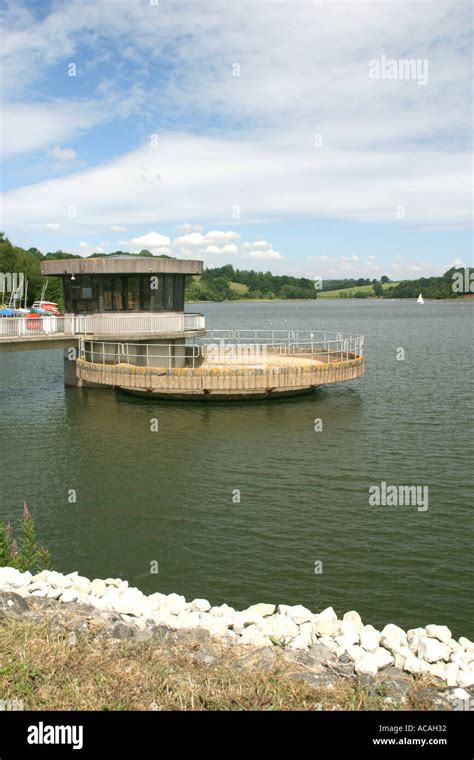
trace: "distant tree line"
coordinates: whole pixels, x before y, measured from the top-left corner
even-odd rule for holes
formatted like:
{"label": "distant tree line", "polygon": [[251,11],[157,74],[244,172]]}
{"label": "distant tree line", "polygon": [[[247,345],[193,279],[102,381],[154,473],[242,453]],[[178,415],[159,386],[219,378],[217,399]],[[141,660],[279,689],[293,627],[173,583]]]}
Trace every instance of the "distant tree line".
{"label": "distant tree line", "polygon": [[[251,270],[235,269],[232,265],[205,269],[201,277],[187,277],[186,301],[218,301],[248,299],[316,299],[319,292],[314,280]],[[386,298],[416,298],[421,292],[425,298],[453,298],[469,292],[470,279],[474,277],[474,269],[452,268],[439,277],[421,278],[414,280],[407,280],[391,285],[387,275],[383,275],[380,280],[363,278],[355,279],[324,280],[320,291],[327,291],[373,285],[372,289],[365,287],[365,290],[348,293],[340,293],[340,297],[364,298],[376,296]],[[61,250],[44,254],[34,247],[26,249],[13,245],[0,231],[0,272],[7,273],[22,272],[28,282],[28,306],[40,297],[46,279],[41,275],[40,264],[44,260],[82,258],[77,255],[67,253]],[[49,278],[45,299],[59,303],[60,309],[64,308],[61,282],[56,278]],[[149,250],[144,249],[137,254],[120,251],[109,253],[92,253],[90,257],[126,255],[144,257],[154,256]],[[464,282],[464,289],[455,286],[456,278]],[[163,254],[159,258],[173,258]],[[471,285],[474,292],[474,281]]]}
{"label": "distant tree line", "polygon": [[[317,292],[314,281],[310,279],[283,275],[274,275],[268,271],[264,273],[261,272],[235,269],[231,264],[220,267],[206,269],[200,278],[189,278],[186,290],[186,296],[188,300],[207,300],[216,301],[245,299],[317,299]],[[239,289],[238,285],[246,287]]]}

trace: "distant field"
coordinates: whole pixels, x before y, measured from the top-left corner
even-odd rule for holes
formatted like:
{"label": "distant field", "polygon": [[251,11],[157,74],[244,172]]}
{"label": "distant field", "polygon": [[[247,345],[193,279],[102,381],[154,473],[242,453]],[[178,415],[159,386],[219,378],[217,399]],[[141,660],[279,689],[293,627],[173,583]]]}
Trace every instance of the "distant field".
{"label": "distant field", "polygon": [[229,288],[232,290],[243,294],[248,292],[248,286],[244,284],[234,282],[230,282]]}
{"label": "distant field", "polygon": [[[335,298],[339,297],[339,294],[342,293],[347,294],[348,297],[353,296],[357,292],[370,293],[373,295],[373,285],[365,285],[363,286],[356,286],[348,288],[322,292],[318,292],[318,298]],[[391,282],[389,283],[383,283],[383,289],[385,290],[389,288],[399,284],[398,282]]]}

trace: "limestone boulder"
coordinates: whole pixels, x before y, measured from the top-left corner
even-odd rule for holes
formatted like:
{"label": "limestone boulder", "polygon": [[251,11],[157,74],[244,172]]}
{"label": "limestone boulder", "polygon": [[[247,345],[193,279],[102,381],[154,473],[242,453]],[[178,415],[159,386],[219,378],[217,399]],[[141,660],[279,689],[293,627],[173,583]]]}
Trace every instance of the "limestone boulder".
{"label": "limestone boulder", "polygon": [[447,626],[437,625],[432,624],[427,626],[426,627],[426,636],[430,638],[434,638],[445,644],[449,644],[449,643],[452,638],[452,634],[450,630]]}

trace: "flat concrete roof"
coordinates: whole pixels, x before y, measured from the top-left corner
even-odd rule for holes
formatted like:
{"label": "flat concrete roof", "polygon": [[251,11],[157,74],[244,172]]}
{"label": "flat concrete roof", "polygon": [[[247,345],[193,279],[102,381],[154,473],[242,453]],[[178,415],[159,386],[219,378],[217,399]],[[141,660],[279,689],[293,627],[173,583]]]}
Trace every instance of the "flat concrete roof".
{"label": "flat concrete roof", "polygon": [[198,275],[203,273],[203,262],[196,260],[171,259],[152,257],[131,257],[104,257],[81,259],[50,260],[41,262],[41,271],[44,276],[86,275],[145,274],[181,274]]}

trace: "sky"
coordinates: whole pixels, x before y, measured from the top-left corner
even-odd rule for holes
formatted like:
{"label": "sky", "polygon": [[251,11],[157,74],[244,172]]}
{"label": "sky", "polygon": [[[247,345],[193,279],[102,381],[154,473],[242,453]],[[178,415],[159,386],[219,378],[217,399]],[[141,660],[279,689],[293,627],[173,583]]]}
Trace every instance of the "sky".
{"label": "sky", "polygon": [[0,54],[2,114],[0,141],[2,190],[1,228],[16,245],[77,253],[142,250],[204,260],[206,266],[225,265],[316,278],[388,276],[395,280],[440,274],[453,265],[472,266],[472,5],[464,2],[293,0],[75,0],[0,0],[0,20],[3,45]]}

